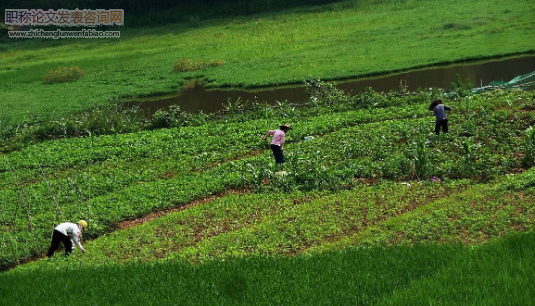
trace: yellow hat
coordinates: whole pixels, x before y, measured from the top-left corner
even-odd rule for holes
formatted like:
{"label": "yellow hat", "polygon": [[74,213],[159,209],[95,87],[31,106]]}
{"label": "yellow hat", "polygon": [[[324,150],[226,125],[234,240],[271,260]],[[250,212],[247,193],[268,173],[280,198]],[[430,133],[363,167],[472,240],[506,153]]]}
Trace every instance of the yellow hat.
{"label": "yellow hat", "polygon": [[80,220],[76,223],[80,225],[85,229],[89,228],[88,227],[88,223],[84,220]]}

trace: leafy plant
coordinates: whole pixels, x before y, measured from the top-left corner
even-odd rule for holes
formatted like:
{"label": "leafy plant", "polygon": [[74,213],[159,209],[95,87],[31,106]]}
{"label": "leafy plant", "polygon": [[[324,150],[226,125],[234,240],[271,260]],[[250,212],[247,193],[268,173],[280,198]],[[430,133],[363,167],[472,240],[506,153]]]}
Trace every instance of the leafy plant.
{"label": "leafy plant", "polygon": [[450,85],[451,89],[457,98],[460,98],[468,96],[472,94],[473,85],[470,80],[463,81],[460,75],[456,73],[455,80],[455,81],[450,83]]}
{"label": "leafy plant", "polygon": [[309,97],[309,99],[314,106],[325,105],[331,105],[340,100],[340,97],[344,95],[344,93],[336,88],[336,84],[331,82],[325,82],[318,78],[311,78],[305,81],[306,91]]}
{"label": "leafy plant", "polygon": [[463,153],[464,159],[464,170],[469,174],[471,174],[473,170],[472,159],[472,151],[473,147],[472,140],[471,138],[468,138],[462,142]]}
{"label": "leafy plant", "polygon": [[427,139],[423,136],[418,136],[413,144],[413,157],[414,169],[416,177],[421,181],[428,173],[429,165],[428,154],[426,145]]}
{"label": "leafy plant", "polygon": [[164,128],[179,127],[184,126],[187,121],[189,114],[181,110],[180,106],[176,105],[171,105],[168,110],[160,110],[156,111],[152,118],[150,122],[152,129]]}

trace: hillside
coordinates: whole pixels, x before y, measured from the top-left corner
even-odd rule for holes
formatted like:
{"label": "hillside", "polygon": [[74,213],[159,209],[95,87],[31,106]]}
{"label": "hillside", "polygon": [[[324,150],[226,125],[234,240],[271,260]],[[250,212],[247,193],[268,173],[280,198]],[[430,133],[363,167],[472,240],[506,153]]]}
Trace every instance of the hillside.
{"label": "hillside", "polygon": [[[0,124],[0,305],[180,305],[528,305],[535,294],[535,239],[535,91],[509,90],[472,94],[470,86],[458,78],[455,90],[447,94],[436,88],[376,92],[371,87],[357,94],[341,92],[330,80],[383,73],[439,64],[533,52],[532,37],[535,21],[531,16],[535,4],[528,1],[487,1],[359,0],[253,15],[143,28],[124,28],[120,41],[19,41],[0,45],[0,93],[3,108]],[[271,86],[305,81],[309,103],[297,106],[289,101],[230,101],[219,113],[187,113],[175,106],[146,117],[122,104],[125,99],[175,94],[191,82],[211,88]],[[44,259],[55,224],[81,219],[89,221],[82,241],[88,253],[77,251],[66,260],[59,252],[51,260]],[[276,166],[268,143],[262,137],[285,122],[292,126],[284,144],[285,164]],[[435,119],[428,103],[439,97],[452,109],[448,114],[450,133],[434,134]],[[42,76],[59,66],[85,73],[78,81],[46,84]]]}
{"label": "hillside", "polygon": [[[41,256],[47,247],[50,229],[59,221],[85,218],[91,223],[86,246],[91,252],[77,255],[65,263],[60,259],[51,263],[40,260],[1,274],[7,279],[55,266],[75,269],[73,273],[87,273],[88,269],[124,269],[125,277],[141,263],[154,263],[157,270],[179,263],[203,264],[228,259],[241,266],[241,259],[258,258],[260,265],[269,256],[315,254],[355,247],[359,249],[427,243],[449,246],[483,244],[517,232],[532,232],[535,215],[533,208],[533,155],[534,94],[530,92],[498,92],[444,101],[452,107],[450,134],[433,135],[427,103],[432,92],[423,91],[416,95],[383,94],[368,92],[352,96],[335,91],[327,83],[317,105],[304,108],[257,106],[255,111],[230,113],[224,120],[203,124],[128,134],[48,141],[4,156],[2,167],[2,260],[4,268],[25,260]],[[285,148],[288,160],[283,169],[275,169],[270,152],[258,135],[282,121],[294,125]],[[134,220],[155,211],[173,210],[159,218]],[[392,258],[397,249],[388,247],[381,256]],[[465,252],[460,248],[447,256]],[[304,136],[314,136],[313,140],[303,141]]]}
{"label": "hillside", "polygon": [[[51,119],[110,101],[178,94],[182,87],[193,81],[204,82],[207,88],[242,87],[250,88],[286,84],[300,84],[310,76],[331,80],[374,75],[428,66],[526,53],[535,51],[531,42],[535,29],[532,13],[535,9],[533,1],[516,0],[504,2],[496,0],[444,1],[415,0],[407,1],[357,0],[236,18],[199,20],[198,24],[180,23],[149,27],[112,27],[108,30],[121,31],[121,39],[75,39],[7,40],[0,43],[0,92],[3,107],[0,131],[18,123]],[[74,82],[47,84],[44,80],[46,75],[59,67],[77,67],[86,75]],[[181,64],[188,60],[194,63],[218,63],[202,69],[181,69]]]}

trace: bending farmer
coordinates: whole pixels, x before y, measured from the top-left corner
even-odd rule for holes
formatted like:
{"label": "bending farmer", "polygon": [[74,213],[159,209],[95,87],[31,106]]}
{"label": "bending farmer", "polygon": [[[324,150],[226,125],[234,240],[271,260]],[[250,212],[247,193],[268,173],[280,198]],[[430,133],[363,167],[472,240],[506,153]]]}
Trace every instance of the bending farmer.
{"label": "bending farmer", "polygon": [[275,158],[276,164],[281,164],[285,162],[283,151],[283,146],[285,139],[286,133],[292,128],[287,124],[279,126],[280,130],[269,130],[263,138],[266,142],[269,136],[272,135],[271,148],[273,152]]}
{"label": "bending farmer", "polygon": [[438,99],[435,99],[429,106],[429,110],[434,112],[434,114],[436,118],[435,128],[435,132],[438,136],[440,132],[440,128],[442,127],[443,134],[444,133],[448,133],[448,121],[447,116],[445,111],[449,111],[452,109],[451,108],[442,104],[442,100]]}
{"label": "bending farmer", "polygon": [[74,250],[74,245],[76,245],[81,251],[85,253],[86,251],[80,243],[80,239],[82,234],[82,230],[86,230],[88,226],[87,221],[81,220],[76,223],[77,224],[68,222],[58,225],[53,231],[51,244],[47,254],[48,257],[52,257],[59,246],[60,242],[62,242],[65,248],[65,256],[69,256]]}

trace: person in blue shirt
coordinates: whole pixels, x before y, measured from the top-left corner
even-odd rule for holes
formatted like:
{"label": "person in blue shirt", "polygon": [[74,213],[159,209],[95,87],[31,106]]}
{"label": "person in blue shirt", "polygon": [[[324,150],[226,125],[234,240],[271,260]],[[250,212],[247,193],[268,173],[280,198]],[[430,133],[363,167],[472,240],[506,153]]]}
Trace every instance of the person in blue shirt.
{"label": "person in blue shirt", "polygon": [[444,133],[448,133],[448,120],[447,116],[446,111],[451,111],[450,107],[443,104],[442,105],[442,100],[438,99],[435,99],[429,106],[429,110],[434,112],[435,118],[436,116],[435,128],[435,132],[438,136],[439,135],[441,127],[442,127],[443,134]]}

